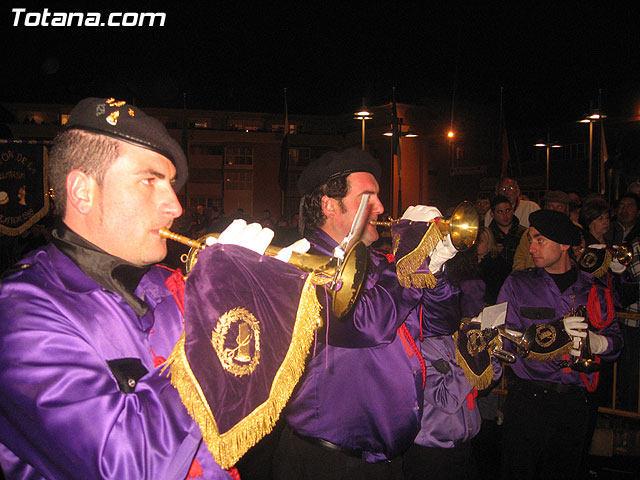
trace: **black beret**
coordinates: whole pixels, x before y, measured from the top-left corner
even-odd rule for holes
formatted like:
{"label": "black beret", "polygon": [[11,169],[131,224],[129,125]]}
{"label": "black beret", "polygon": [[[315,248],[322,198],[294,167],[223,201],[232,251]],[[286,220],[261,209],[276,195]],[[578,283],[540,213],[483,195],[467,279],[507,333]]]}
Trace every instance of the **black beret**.
{"label": "black beret", "polygon": [[164,126],[157,120],[147,115],[138,108],[123,101],[117,101],[112,98],[107,99],[97,98],[84,98],[72,110],[66,125],[66,129],[78,129],[109,136],[122,141],[156,152],[168,158],[174,165],[176,169],[176,177],[174,188],[176,192],[180,190],[186,182],[188,174],[187,162],[182,148],[169,134]]}
{"label": "black beret", "polygon": [[544,236],[551,240],[560,244],[575,246],[579,245],[581,241],[581,235],[579,227],[574,224],[567,215],[557,211],[552,210],[542,209],[531,213],[529,217],[530,226],[535,228]]}
{"label": "black beret", "polygon": [[352,148],[337,152],[327,152],[309,164],[302,173],[298,181],[298,189],[301,195],[305,195],[310,193],[317,187],[326,183],[331,180],[341,176],[357,172],[367,172],[372,174],[378,182],[380,181],[381,169],[377,160],[368,153],[359,149]]}

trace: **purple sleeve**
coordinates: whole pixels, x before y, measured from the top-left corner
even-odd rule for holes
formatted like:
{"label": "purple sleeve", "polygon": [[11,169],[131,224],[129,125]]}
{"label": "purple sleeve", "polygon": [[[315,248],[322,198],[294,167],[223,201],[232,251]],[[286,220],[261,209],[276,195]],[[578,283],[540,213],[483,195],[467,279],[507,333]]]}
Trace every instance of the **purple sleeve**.
{"label": "purple sleeve", "polygon": [[450,335],[459,329],[460,322],[459,289],[448,282],[444,274],[436,274],[437,284],[433,289],[423,289],[423,295],[421,304],[422,310],[422,319],[423,333],[425,337],[434,336]]}
{"label": "purple sleeve", "polygon": [[[395,270],[391,264],[383,264],[378,266],[377,270],[367,277],[365,286],[351,312],[344,318],[340,319],[334,318],[326,319],[326,309],[323,309],[323,321],[329,324],[329,344],[340,347],[349,348],[364,348],[389,343],[394,339],[398,328],[416,307],[420,301],[423,294],[422,289],[404,287],[399,284]],[[318,290],[321,303],[325,303],[322,290]]]}
{"label": "purple sleeve", "polygon": [[[108,343],[118,344],[124,334],[118,310],[107,311],[107,315],[113,317],[113,327],[107,337],[95,341],[62,313],[65,307],[43,299],[43,292],[33,291],[21,296],[19,291],[10,293],[4,287],[0,301],[0,383],[4,386],[0,400],[0,442],[8,446],[15,455],[35,468],[46,478],[96,478],[125,480],[169,478],[184,478],[201,443],[200,432],[182,404],[177,392],[156,367],[137,381],[134,393],[126,394],[120,391],[102,355]],[[209,470],[207,478],[230,478],[217,466],[216,472]],[[92,317],[88,310],[85,317]]]}

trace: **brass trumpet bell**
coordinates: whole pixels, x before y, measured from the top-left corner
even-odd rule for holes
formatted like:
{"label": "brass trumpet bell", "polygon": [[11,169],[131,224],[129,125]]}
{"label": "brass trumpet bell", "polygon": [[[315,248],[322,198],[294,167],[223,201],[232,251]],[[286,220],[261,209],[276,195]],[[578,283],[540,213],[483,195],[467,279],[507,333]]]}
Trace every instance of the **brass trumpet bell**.
{"label": "brass trumpet bell", "polygon": [[625,245],[620,245],[612,248],[611,253],[614,259],[618,260],[619,263],[624,266],[629,266],[633,260],[632,251]]}
{"label": "brass trumpet bell", "polygon": [[[471,247],[475,242],[477,237],[479,225],[479,220],[477,212],[474,205],[468,201],[463,201],[458,205],[449,219],[440,216],[437,222],[438,228],[444,237],[450,233],[453,246],[459,251],[464,251]],[[399,221],[391,219],[388,221],[371,221],[370,223],[375,226],[391,227],[393,223]]]}
{"label": "brass trumpet bell", "polygon": [[[332,313],[339,318],[344,317],[352,308],[358,296],[366,276],[368,261],[368,249],[362,242],[358,242],[346,255],[344,260],[338,267],[338,260],[330,256],[293,252],[288,262],[303,271],[309,273],[337,280],[335,288],[329,290]],[[219,233],[209,233],[195,240],[172,232],[167,229],[160,229],[159,233],[162,237],[170,239],[191,247],[188,253],[182,255],[181,260],[185,265],[186,277],[195,265],[200,251],[213,243],[209,239],[218,239]],[[274,257],[283,249],[276,247],[268,246],[265,255]]]}
{"label": "brass trumpet bell", "polygon": [[479,220],[477,212],[474,205],[468,201],[463,201],[458,205],[449,219],[439,221],[438,226],[443,235],[450,234],[453,246],[459,251],[464,251],[471,247],[475,242],[478,234]]}

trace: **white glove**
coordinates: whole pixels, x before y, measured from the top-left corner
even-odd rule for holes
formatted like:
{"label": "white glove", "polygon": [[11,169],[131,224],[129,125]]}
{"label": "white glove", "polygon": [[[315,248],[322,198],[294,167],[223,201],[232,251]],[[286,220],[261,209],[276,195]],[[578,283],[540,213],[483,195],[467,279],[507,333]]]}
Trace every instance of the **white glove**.
{"label": "white glove", "polygon": [[587,330],[588,326],[586,322],[585,317],[571,316],[563,319],[564,328],[567,334],[571,337],[575,337],[586,338],[587,334]]}
{"label": "white glove", "polygon": [[293,252],[300,253],[306,253],[310,248],[310,244],[308,240],[303,238],[295,242],[289,246],[282,249],[278,253],[274,258],[286,262],[288,262]]}
{"label": "white glove", "polygon": [[444,263],[448,260],[452,258],[457,254],[457,250],[453,246],[450,235],[448,233],[447,236],[439,242],[430,256],[429,267],[429,271],[433,274],[439,271]]}
{"label": "white glove", "polygon": [[[268,228],[264,228],[258,223],[254,223],[247,225],[246,221],[240,219],[236,219],[220,234],[217,243],[237,245],[251,250],[262,255],[263,254],[273,238],[274,232]],[[216,242],[211,243],[207,238],[207,244],[211,244]]]}
{"label": "white glove", "polygon": [[614,258],[611,262],[609,267],[613,273],[619,274],[623,273],[626,269],[626,266],[622,265],[618,260],[618,259]]}
{"label": "white glove", "polygon": [[594,354],[599,354],[603,353],[607,350],[608,346],[608,342],[607,338],[601,335],[595,333],[589,330],[589,339],[591,351]]}
{"label": "white glove", "polygon": [[442,217],[441,212],[437,208],[430,206],[419,205],[408,207],[400,219],[405,219],[415,221],[427,222],[432,220],[437,217]]}
{"label": "white glove", "polygon": [[[621,264],[617,258],[613,258],[611,262],[609,267],[613,273],[620,274],[624,272],[625,271],[627,267]],[[614,249],[620,248],[616,245],[612,245]]]}

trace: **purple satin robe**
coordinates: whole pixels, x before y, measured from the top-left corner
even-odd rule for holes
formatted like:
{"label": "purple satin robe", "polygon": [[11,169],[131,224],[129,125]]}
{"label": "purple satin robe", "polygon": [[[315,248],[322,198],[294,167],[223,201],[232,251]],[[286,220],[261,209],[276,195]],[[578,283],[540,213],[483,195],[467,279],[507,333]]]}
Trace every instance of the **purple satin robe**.
{"label": "purple satin robe", "polygon": [[[424,398],[424,408],[420,431],[413,443],[428,447],[443,448],[452,448],[457,444],[468,441],[479,432],[481,424],[481,417],[474,398],[469,406],[468,397],[472,390],[461,367],[455,361],[455,344],[451,336],[425,338],[420,347],[427,366],[427,379]],[[499,362],[494,362],[495,380],[499,378],[502,372]]]}
{"label": "purple satin robe", "polygon": [[[182,316],[164,281],[170,272],[154,266],[142,279],[135,293],[149,304],[149,312],[142,318],[137,317],[121,297],[100,287],[54,246],[50,245],[30,254],[23,262],[33,266],[2,280],[0,296],[0,439],[0,461],[8,479],[112,479],[125,480],[185,478],[195,455],[204,471],[203,479],[229,479],[229,475],[216,464],[201,439],[199,428],[190,417],[166,375],[160,375],[153,362],[153,354],[167,358],[182,331]],[[122,393],[106,361],[124,358],[138,358],[148,373],[137,381],[134,393]]]}
{"label": "purple satin robe", "polygon": [[[515,271],[506,280],[498,297],[498,303],[509,302],[505,324],[509,328],[523,330],[533,324],[548,323],[562,318],[573,308],[587,304],[587,300],[592,284],[596,284],[601,308],[601,319],[606,319],[608,314],[605,296],[605,285],[598,279],[592,275],[579,269],[577,281],[562,293],[551,277],[542,267],[528,270]],[[521,379],[545,381],[564,384],[584,386],[580,373],[569,369],[560,369],[559,360],[547,362],[536,362],[516,357],[516,362],[511,366],[515,374]],[[609,325],[597,333],[606,337],[608,342],[608,349],[598,356],[604,361],[614,361],[622,349],[623,342],[619,326],[614,313],[613,319]],[[521,307],[546,307],[555,309],[553,319],[535,319],[523,317]],[[513,343],[505,340],[505,349],[515,352]],[[587,374],[588,382],[593,382],[593,374]]]}
{"label": "purple satin robe", "polygon": [[[395,264],[391,263],[381,254],[371,253],[369,271],[361,295],[352,312],[344,319],[330,318],[328,335],[324,330],[319,333],[316,355],[312,358],[295,394],[285,412],[287,423],[300,435],[323,439],[344,447],[364,451],[367,462],[376,462],[396,457],[411,444],[419,430],[423,403],[423,378],[420,363],[416,355],[408,353],[397,330],[404,321],[416,343],[420,334],[420,306],[425,335],[452,334],[458,327],[460,318],[457,300],[458,291],[441,276],[435,289],[405,288],[399,285],[395,271]],[[317,231],[309,238],[313,253],[329,254],[337,243],[322,231]],[[325,334],[329,339],[330,346],[325,347]]]}

